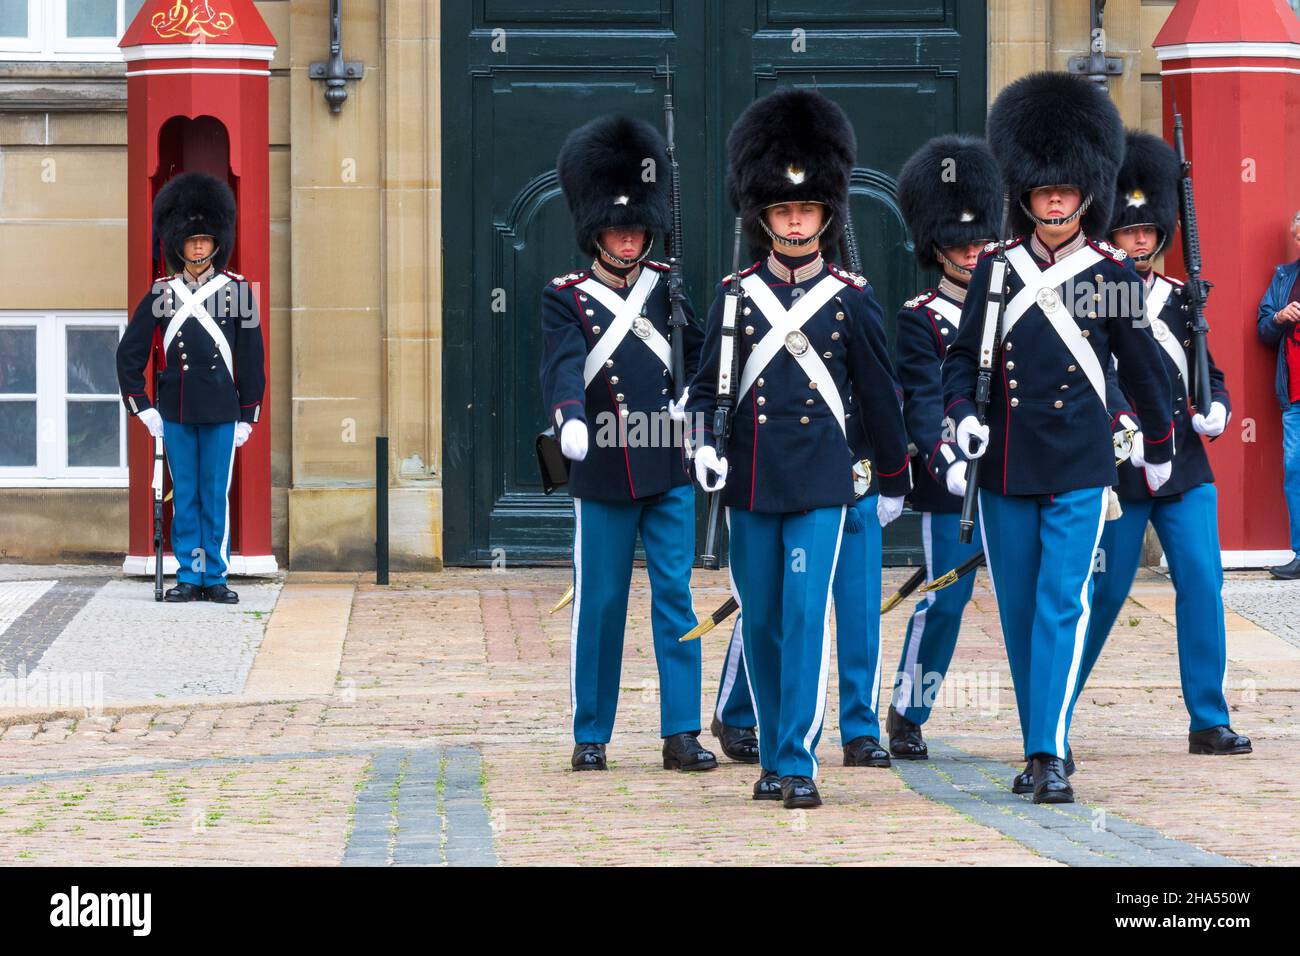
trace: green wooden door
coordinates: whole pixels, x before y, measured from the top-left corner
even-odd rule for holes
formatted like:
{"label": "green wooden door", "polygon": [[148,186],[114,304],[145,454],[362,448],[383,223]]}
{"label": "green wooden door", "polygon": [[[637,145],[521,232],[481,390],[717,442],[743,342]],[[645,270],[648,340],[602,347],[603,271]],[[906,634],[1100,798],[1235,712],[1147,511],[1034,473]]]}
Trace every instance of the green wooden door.
{"label": "green wooden door", "polygon": [[[891,341],[896,307],[932,279],[917,272],[894,196],[894,178],[906,157],[926,139],[945,131],[982,131],[986,104],[984,3],[974,0],[477,0],[443,5],[442,129],[444,298],[444,555],[447,564],[570,560],[572,520],[568,497],[542,495],[533,452],[534,435],[546,425],[538,384],[540,290],[549,277],[587,264],[578,251],[553,165],[566,133],[594,115],[617,110],[661,125],[667,57],[672,65],[678,153],[683,175],[687,289],[702,314],[717,279],[729,269],[732,215],[723,192],[726,132],[749,101],[782,85],[815,86],[845,107],[858,133],[859,157],[853,185],[853,208],[864,265],[885,310]],[[887,564],[914,563],[919,556],[919,520],[907,514],[886,533]]]}

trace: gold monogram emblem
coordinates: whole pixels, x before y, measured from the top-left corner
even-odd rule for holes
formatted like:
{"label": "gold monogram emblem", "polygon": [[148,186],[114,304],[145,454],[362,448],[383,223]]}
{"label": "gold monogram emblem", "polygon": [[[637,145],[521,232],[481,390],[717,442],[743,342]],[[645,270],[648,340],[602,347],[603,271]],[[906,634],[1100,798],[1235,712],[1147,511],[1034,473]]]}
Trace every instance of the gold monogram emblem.
{"label": "gold monogram emblem", "polygon": [[159,37],[166,39],[182,37],[199,42],[219,36],[229,31],[235,22],[232,14],[227,11],[214,12],[209,0],[176,0],[170,7],[153,15],[150,22]]}

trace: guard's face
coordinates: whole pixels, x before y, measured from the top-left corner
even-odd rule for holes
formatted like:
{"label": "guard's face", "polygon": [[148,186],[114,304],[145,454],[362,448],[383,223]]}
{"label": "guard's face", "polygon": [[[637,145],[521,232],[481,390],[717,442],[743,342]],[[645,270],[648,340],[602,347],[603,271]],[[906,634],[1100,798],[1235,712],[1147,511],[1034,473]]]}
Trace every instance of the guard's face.
{"label": "guard's face", "polygon": [[1150,225],[1137,225],[1114,231],[1112,237],[1113,243],[1133,257],[1150,254],[1154,249],[1158,241],[1156,228]]}
{"label": "guard's face", "polygon": [[632,259],[638,256],[641,252],[645,243],[646,231],[643,227],[633,226],[631,227],[616,227],[603,230],[600,234],[601,247],[616,256],[623,259]]}
{"label": "guard's face", "polygon": [[1040,219],[1050,219],[1066,217],[1074,213],[1080,206],[1082,199],[1081,191],[1073,185],[1053,185],[1035,188],[1029,192],[1029,206],[1034,215]]}
{"label": "guard's face", "polygon": [[769,227],[775,235],[784,239],[805,239],[817,233],[823,224],[824,208],[820,203],[807,202],[803,203],[785,203],[770,207],[764,212]]}
{"label": "guard's face", "polygon": [[942,250],[944,255],[953,262],[964,268],[973,270],[985,243],[977,241],[966,245],[947,247]]}
{"label": "guard's face", "polygon": [[195,236],[186,239],[183,249],[185,258],[191,262],[205,258],[213,252],[215,243],[212,236]]}

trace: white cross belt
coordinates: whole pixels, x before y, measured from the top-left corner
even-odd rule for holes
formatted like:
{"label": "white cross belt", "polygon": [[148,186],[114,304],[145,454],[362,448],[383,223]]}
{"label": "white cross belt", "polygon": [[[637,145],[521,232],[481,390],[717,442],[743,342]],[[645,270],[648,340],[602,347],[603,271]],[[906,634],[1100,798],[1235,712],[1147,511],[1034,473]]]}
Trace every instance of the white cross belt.
{"label": "white cross belt", "polygon": [[224,273],[204,284],[194,295],[179,278],[172,278],[168,284],[182,304],[169,322],[163,335],[164,354],[188,317],[192,314],[215,344],[232,379],[234,374],[230,344],[203,304],[232,280]]}
{"label": "white cross belt", "polygon": [[[597,280],[589,278],[578,284],[577,288],[597,301],[613,314],[614,318],[605,333],[588,355],[584,365],[584,386],[590,386],[602,367],[633,328],[634,321],[642,312],[644,305],[659,279],[659,272],[646,267],[634,284],[627,298],[623,299],[607,286]],[[671,365],[671,349],[665,337],[648,321],[640,327],[643,331],[648,328],[648,334],[642,340],[668,369]],[[674,383],[675,388],[684,387],[684,383]]]}

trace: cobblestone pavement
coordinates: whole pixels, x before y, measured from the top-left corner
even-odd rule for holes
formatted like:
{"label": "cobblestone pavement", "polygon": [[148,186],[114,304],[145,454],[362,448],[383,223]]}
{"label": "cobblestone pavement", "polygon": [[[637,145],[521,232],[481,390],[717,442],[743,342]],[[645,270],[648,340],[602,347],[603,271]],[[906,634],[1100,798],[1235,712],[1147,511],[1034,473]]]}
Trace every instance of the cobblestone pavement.
{"label": "cobblestone pavement", "polygon": [[[568,769],[569,615],[547,613],[569,582],[567,570],[456,571],[395,577],[392,587],[357,584],[333,693],[306,697],[244,696],[237,685],[256,620],[239,608],[205,607],[216,616],[195,653],[208,670],[184,683],[167,676],[175,696],[125,702],[97,714],[0,715],[0,864],[247,863],[362,865],[839,863],[1177,865],[1293,864],[1300,860],[1300,823],[1295,788],[1300,649],[1261,626],[1271,620],[1246,607],[1229,617],[1228,693],[1235,727],[1256,740],[1253,756],[1215,759],[1186,754],[1186,718],[1178,686],[1171,589],[1161,575],[1144,571],[1079,706],[1072,739],[1080,770],[1073,780],[1081,803],[1065,808],[1036,807],[1005,790],[1020,758],[1014,698],[987,579],[981,572],[949,675],[928,728],[934,759],[886,770],[839,767],[835,674],[822,746],[824,808],[794,812],[747,798],[757,769],[725,761],[713,773],[683,774],[660,770],[657,690],[644,571],[634,577],[619,713],[607,774],[573,774]],[[52,643],[63,668],[80,670],[110,643],[126,655],[185,657],[185,624],[166,615],[139,581],[113,580],[102,586],[104,642]],[[707,724],[728,629],[705,637],[702,723]],[[910,603],[883,618],[886,690],[899,653]],[[695,573],[697,612],[710,611],[726,598],[725,574]],[[66,579],[57,569],[1,570],[0,578],[31,583]],[[1271,614],[1300,611],[1300,593],[1279,589],[1265,601]],[[147,644],[160,623],[176,642]],[[906,575],[886,572],[890,591]],[[1254,581],[1235,574],[1228,590]],[[0,628],[7,606],[0,587]]]}

